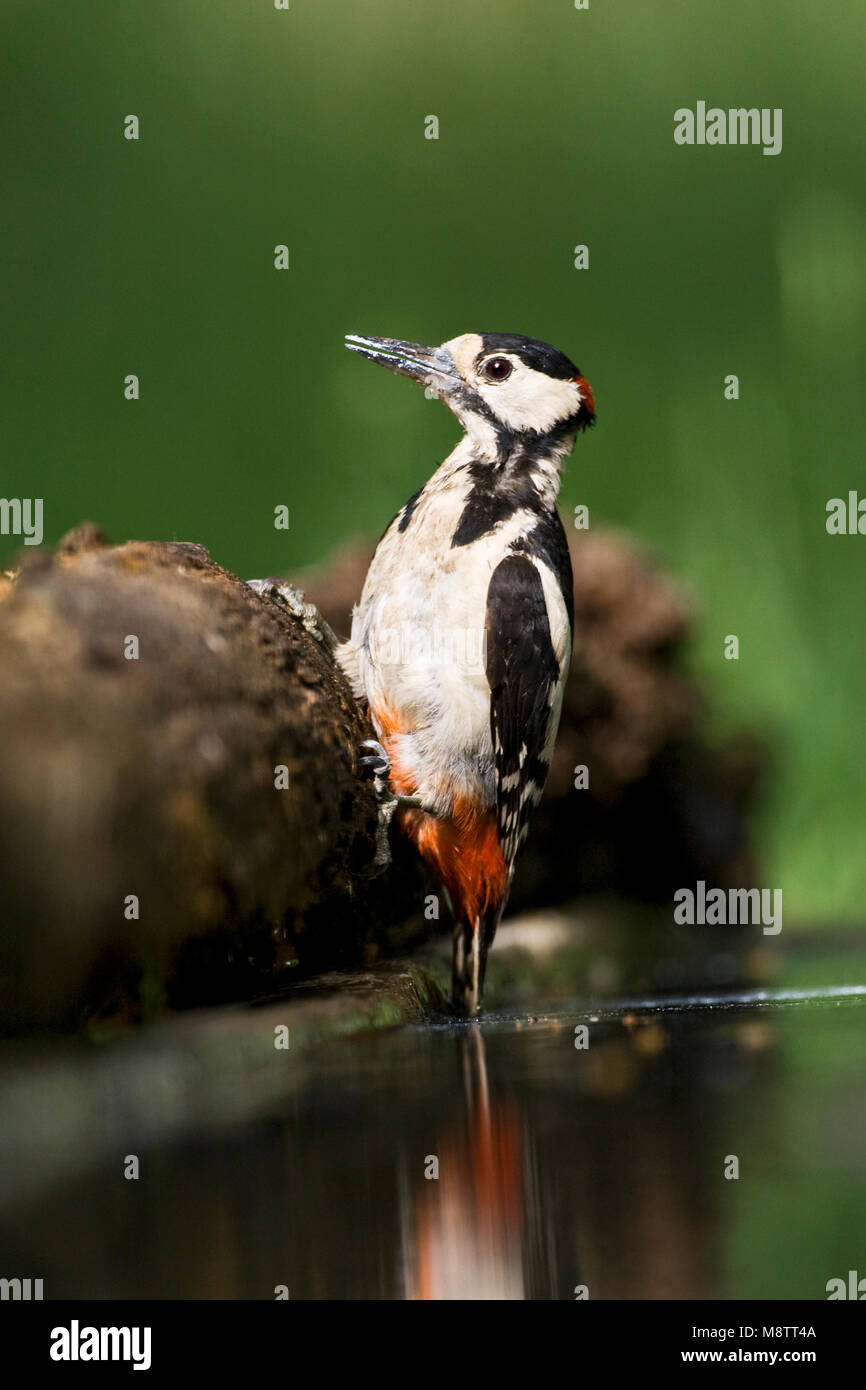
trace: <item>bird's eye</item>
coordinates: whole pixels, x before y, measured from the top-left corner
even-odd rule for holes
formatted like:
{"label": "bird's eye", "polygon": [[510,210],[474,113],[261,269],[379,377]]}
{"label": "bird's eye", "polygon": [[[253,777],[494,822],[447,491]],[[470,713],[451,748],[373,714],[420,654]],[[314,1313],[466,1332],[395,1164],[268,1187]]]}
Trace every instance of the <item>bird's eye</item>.
{"label": "bird's eye", "polygon": [[511,375],[513,368],[511,363],[508,359],[501,357],[493,357],[485,362],[482,368],[482,374],[489,380],[497,382],[503,381]]}

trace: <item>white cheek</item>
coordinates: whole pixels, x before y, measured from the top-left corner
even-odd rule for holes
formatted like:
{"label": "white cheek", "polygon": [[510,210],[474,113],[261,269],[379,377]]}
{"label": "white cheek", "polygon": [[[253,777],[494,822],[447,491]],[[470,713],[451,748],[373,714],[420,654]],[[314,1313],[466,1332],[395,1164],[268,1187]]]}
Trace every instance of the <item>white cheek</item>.
{"label": "white cheek", "polygon": [[478,392],[505,426],[517,430],[532,429],[545,432],[577,412],[581,401],[580,391],[574,381],[552,379],[527,367],[521,367],[502,385],[479,383]]}

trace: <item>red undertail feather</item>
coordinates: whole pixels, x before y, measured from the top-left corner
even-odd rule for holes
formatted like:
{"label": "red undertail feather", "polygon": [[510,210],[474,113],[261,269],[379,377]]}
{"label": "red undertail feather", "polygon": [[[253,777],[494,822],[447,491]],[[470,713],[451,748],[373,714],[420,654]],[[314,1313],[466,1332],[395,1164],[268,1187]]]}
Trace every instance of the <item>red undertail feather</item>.
{"label": "red undertail feather", "polygon": [[[449,893],[456,918],[471,923],[488,912],[496,912],[505,899],[508,883],[508,871],[499,840],[496,814],[477,803],[464,799],[456,802],[452,816],[439,818],[416,808],[401,808],[398,812],[399,829],[413,842],[421,855],[443,882]],[[400,764],[394,741],[403,730],[391,712],[378,708],[373,713],[380,738],[391,760],[391,785],[396,795],[413,796],[417,790],[412,778]]]}
{"label": "red undertail feather", "polygon": [[419,810],[408,809],[401,812],[401,828],[416,845],[420,853],[438,875],[448,890],[457,920],[473,923],[481,916],[498,909],[505,897],[508,876],[499,841],[495,814],[465,803],[458,806],[453,817],[439,819]]}

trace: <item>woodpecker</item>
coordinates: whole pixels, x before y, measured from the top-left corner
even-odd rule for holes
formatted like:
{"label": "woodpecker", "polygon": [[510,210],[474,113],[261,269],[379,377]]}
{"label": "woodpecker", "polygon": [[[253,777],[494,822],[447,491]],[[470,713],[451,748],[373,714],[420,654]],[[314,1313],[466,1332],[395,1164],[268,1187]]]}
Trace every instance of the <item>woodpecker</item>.
{"label": "woodpecker", "polygon": [[579,432],[596,420],[592,389],[572,360],[547,344],[515,334],[469,332],[433,348],[395,339],[347,335],[347,348],[421,383],[449,407],[465,435],[424,486],[409,499],[389,524],[377,547],[339,659],[377,732],[373,753],[362,760],[384,777],[397,803],[395,822],[444,884],[454,917],[453,998],[458,1010],[474,1015],[480,1008],[487,954],[509,893],[516,857],[548,773],[571,655],[573,624],[572,570],[566,537],[556,506],[562,470]]}

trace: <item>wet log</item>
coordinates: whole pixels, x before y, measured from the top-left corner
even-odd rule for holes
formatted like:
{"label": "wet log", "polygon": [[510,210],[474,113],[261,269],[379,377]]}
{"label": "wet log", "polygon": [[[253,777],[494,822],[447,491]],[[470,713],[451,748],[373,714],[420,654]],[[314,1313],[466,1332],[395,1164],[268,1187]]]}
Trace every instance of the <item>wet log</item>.
{"label": "wet log", "polygon": [[55,554],[30,552],[0,595],[0,865],[4,919],[0,942],[0,1017],[3,1029],[78,1025],[84,1019],[123,1011],[140,1017],[169,1004],[209,1003],[275,990],[294,974],[368,959],[382,946],[406,939],[406,922],[423,899],[413,864],[393,869],[403,893],[398,907],[380,883],[376,857],[377,808],[371,785],[358,777],[357,747],[371,732],[321,634],[273,597],[255,591],[218,565],[199,545],[133,542],[112,549],[95,526],[83,526],[68,536]]}

